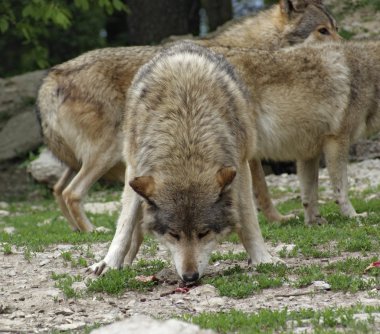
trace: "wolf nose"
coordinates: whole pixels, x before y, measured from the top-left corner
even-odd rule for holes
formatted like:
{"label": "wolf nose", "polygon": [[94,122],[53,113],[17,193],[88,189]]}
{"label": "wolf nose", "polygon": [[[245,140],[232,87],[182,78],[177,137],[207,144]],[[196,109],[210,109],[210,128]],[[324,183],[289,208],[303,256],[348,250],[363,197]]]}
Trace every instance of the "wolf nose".
{"label": "wolf nose", "polygon": [[199,273],[197,272],[189,272],[191,273],[187,272],[189,273],[184,273],[182,276],[183,280],[186,282],[193,282],[199,279]]}

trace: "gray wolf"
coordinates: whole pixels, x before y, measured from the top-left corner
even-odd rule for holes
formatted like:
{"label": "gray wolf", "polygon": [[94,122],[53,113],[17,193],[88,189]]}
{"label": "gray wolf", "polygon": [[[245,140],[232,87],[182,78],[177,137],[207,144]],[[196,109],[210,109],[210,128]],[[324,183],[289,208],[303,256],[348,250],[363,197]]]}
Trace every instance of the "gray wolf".
{"label": "gray wolf", "polygon": [[361,137],[370,135],[380,131],[380,42],[335,42],[312,45],[302,45],[273,52],[230,50],[224,53],[226,59],[234,65],[251,93],[253,106],[251,111],[254,115],[257,134],[256,157],[281,161],[296,160],[306,224],[317,224],[326,222],[320,215],[317,204],[318,190],[318,171],[320,155],[324,154],[336,202],[344,216],[355,217],[357,214],[348,197],[347,173],[348,153],[350,145]]}
{"label": "gray wolf", "polygon": [[203,273],[208,263],[210,254],[219,239],[233,230],[237,231],[253,263],[268,262],[272,260],[264,245],[256,215],[251,187],[249,160],[254,153],[255,132],[248,93],[232,67],[223,57],[192,43],[181,42],[161,52],[138,71],[127,94],[126,113],[124,121],[124,157],[127,162],[126,179],[122,202],[123,208],[117,224],[117,229],[109,250],[103,261],[92,265],[91,270],[98,275],[109,268],[120,268],[131,245],[135,241],[132,237],[140,228],[138,221],[142,209],[143,227],[157,237],[170,250],[179,276],[186,282],[196,281]]}
{"label": "gray wolf", "polygon": [[[107,48],[91,51],[64,63],[53,67],[40,88],[37,104],[40,111],[42,129],[46,144],[56,156],[69,166],[54,188],[54,193],[62,212],[74,230],[85,231],[92,231],[94,227],[86,216],[81,203],[91,186],[101,177],[124,181],[125,166],[122,157],[122,144],[123,138],[121,127],[125,102],[125,93],[130,85],[133,77],[139,68],[153,57],[162,47],[136,47]],[[273,50],[305,41],[311,43],[339,38],[336,31],[336,23],[323,6],[321,0],[281,0],[278,4],[256,16],[246,18],[228,25],[209,39],[195,42],[210,47],[220,45],[226,45],[240,47],[252,47]],[[257,203],[269,220],[280,220],[288,218],[278,213],[271,202],[266,185],[262,168],[258,160],[251,161]]]}

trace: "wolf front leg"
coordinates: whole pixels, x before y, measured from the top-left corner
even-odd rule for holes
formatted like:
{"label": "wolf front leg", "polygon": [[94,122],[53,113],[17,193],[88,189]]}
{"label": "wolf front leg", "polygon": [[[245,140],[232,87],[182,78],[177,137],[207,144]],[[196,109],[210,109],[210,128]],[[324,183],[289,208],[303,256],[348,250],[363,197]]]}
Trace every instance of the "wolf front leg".
{"label": "wolf front leg", "polygon": [[301,191],[302,203],[304,208],[305,224],[311,225],[318,224],[318,225],[326,223],[325,219],[320,216],[318,205],[318,184],[319,162],[319,156],[309,160],[297,160],[297,172],[300,184]]}
{"label": "wolf front leg", "polygon": [[141,225],[142,214],[142,210],[141,206],[140,206],[137,218],[137,223],[133,233],[131,246],[130,247],[124,260],[124,266],[128,266],[131,265],[136,256],[143,241],[144,237],[143,231]]}
{"label": "wolf front leg", "polygon": [[348,197],[348,180],[347,171],[349,148],[349,141],[347,138],[338,140],[334,138],[329,138],[324,145],[324,150],[327,167],[336,202],[340,207],[341,213],[345,216],[349,217],[364,216],[367,214],[357,214]]}
{"label": "wolf front leg", "polygon": [[254,197],[256,199],[256,203],[258,207],[263,213],[266,218],[270,221],[276,221],[280,222],[282,221],[286,221],[290,219],[295,218],[295,214],[283,215],[278,211],[273,204],[269,192],[265,178],[265,174],[260,160],[252,159],[249,163],[250,167]]}
{"label": "wolf front leg", "polygon": [[239,185],[239,213],[240,225],[237,231],[240,238],[244,246],[250,257],[250,261],[252,264],[267,263],[274,262],[274,260],[267,250],[258,222],[256,210],[254,204],[251,183],[251,175],[248,161],[242,168],[240,172]]}
{"label": "wolf front leg", "polygon": [[[99,275],[111,268],[118,269],[122,267],[124,259],[131,246],[133,234],[136,227],[138,214],[141,206],[141,201],[139,197],[126,181],[122,201],[123,207],[120,216],[118,220],[115,234],[105,258],[101,261],[91,266],[88,270],[98,275]],[[126,178],[126,180],[130,180],[130,178]]]}

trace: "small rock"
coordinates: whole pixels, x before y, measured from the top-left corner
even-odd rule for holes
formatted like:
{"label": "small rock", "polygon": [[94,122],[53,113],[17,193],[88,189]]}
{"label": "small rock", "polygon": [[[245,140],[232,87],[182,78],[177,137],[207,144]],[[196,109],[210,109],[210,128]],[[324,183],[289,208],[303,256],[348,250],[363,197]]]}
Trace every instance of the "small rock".
{"label": "small rock", "polygon": [[18,318],[25,318],[25,313],[20,310],[18,310],[14,312],[10,315],[10,319],[12,320]]}
{"label": "small rock", "polygon": [[16,229],[13,227],[5,227],[4,230],[4,232],[11,235],[15,233]]}
{"label": "small rock", "polygon": [[39,267],[40,265],[41,267],[46,265],[46,264],[50,263],[50,260],[48,259],[46,259],[44,260],[39,263]]}
{"label": "small rock", "polygon": [[136,300],[133,299],[131,300],[127,303],[128,308],[129,307],[131,307],[135,305],[136,304]]}
{"label": "small rock", "polygon": [[10,306],[4,303],[0,303],[0,314],[5,314],[10,313]]}
{"label": "small rock", "polygon": [[120,321],[110,325],[93,330],[90,334],[122,334],[126,333],[141,334],[179,334],[177,333],[186,334],[215,334],[215,332],[211,330],[207,330],[201,329],[198,326],[180,321],[181,320],[172,319],[165,321],[161,321],[155,320],[145,316],[138,315],[131,318]]}
{"label": "small rock", "polygon": [[331,285],[323,281],[316,281],[312,282],[312,286],[316,289],[314,290],[324,290],[326,291],[331,290]]}
{"label": "small rock", "polygon": [[55,312],[56,315],[63,315],[68,316],[74,314],[74,310],[73,312],[70,308],[62,308],[64,309],[60,309]]}
{"label": "small rock", "polygon": [[87,324],[84,322],[72,322],[74,323],[64,324],[58,325],[54,327],[56,329],[62,331],[74,330],[82,328]]}
{"label": "small rock", "polygon": [[212,297],[217,296],[219,295],[217,289],[213,286],[209,284],[205,284],[194,288],[189,291],[189,295],[207,297]]}
{"label": "small rock", "polygon": [[225,300],[223,298],[219,297],[215,297],[211,298],[204,300],[199,304],[202,306],[219,307],[226,305],[225,304]]}
{"label": "small rock", "polygon": [[52,153],[48,150],[44,149],[41,153],[38,158],[31,162],[28,167],[27,170],[33,177],[35,179],[39,182],[46,183],[50,186],[53,186],[63,173],[65,169],[65,165],[58,161]]}
{"label": "small rock", "polygon": [[185,301],[182,299],[178,299],[180,300],[175,301],[175,304],[185,304]]}
{"label": "small rock", "polygon": [[9,212],[4,210],[0,210],[0,217],[4,217],[9,215]]}
{"label": "small rock", "polygon": [[16,274],[15,270],[12,270],[8,272],[7,275],[7,276],[12,277],[16,276]]}

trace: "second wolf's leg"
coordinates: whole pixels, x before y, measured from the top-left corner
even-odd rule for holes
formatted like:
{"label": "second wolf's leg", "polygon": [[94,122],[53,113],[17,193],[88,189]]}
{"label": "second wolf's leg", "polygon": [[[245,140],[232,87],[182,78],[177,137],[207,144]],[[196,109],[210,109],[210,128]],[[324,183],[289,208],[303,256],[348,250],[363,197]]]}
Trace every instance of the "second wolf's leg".
{"label": "second wolf's leg", "polygon": [[253,190],[256,201],[257,206],[263,213],[266,218],[270,221],[285,221],[291,219],[296,216],[292,214],[288,215],[283,215],[279,213],[273,204],[271,199],[265,178],[265,174],[260,160],[253,159],[249,162],[251,174]]}
{"label": "second wolf's leg", "polygon": [[326,163],[331,182],[333,189],[334,194],[337,204],[339,204],[341,212],[344,216],[351,217],[358,216],[348,197],[348,183],[347,168],[348,162],[349,140],[342,140],[342,142],[338,142],[338,140],[330,139],[325,142],[324,149]]}
{"label": "second wolf's leg", "polygon": [[131,168],[127,166],[127,174],[122,201],[123,207],[117,223],[116,231],[105,258],[101,261],[93,265],[88,269],[97,275],[104,273],[108,268],[121,268],[125,257],[131,246],[134,231],[137,223],[138,213],[141,208],[141,201],[139,197],[129,185],[128,180],[133,179],[132,175]]}
{"label": "second wolf's leg", "polygon": [[325,219],[321,217],[318,207],[318,183],[319,161],[319,156],[316,158],[304,161],[300,160],[297,161],[297,173],[299,178],[301,191],[302,203],[304,208],[305,222],[310,225],[315,224],[322,224],[327,223]]}
{"label": "second wolf's leg", "polygon": [[100,155],[94,154],[92,161],[84,162],[79,171],[62,193],[62,196],[66,204],[68,211],[78,227],[79,230],[85,232],[91,232],[95,229],[84,212],[82,200],[87,193],[90,187],[113,166],[117,162],[110,160],[107,161],[98,159]]}
{"label": "second wolf's leg", "polygon": [[70,213],[68,209],[62,194],[64,190],[74,174],[74,170],[69,167],[67,167],[64,172],[60,178],[54,186],[53,191],[55,197],[62,212],[64,216],[68,221],[72,229],[72,230],[77,231],[79,228]]}
{"label": "second wolf's leg", "polygon": [[140,206],[137,218],[137,224],[134,230],[132,238],[132,242],[127,254],[124,260],[124,265],[128,266],[131,265],[136,256],[143,241],[144,236],[143,233],[141,225],[142,214],[142,210]]}
{"label": "second wolf's leg", "polygon": [[240,238],[244,246],[250,257],[252,264],[273,262],[273,258],[268,251],[261,233],[253,200],[253,195],[251,185],[251,175],[248,162],[243,166],[239,180],[239,212],[240,226],[237,231]]}

